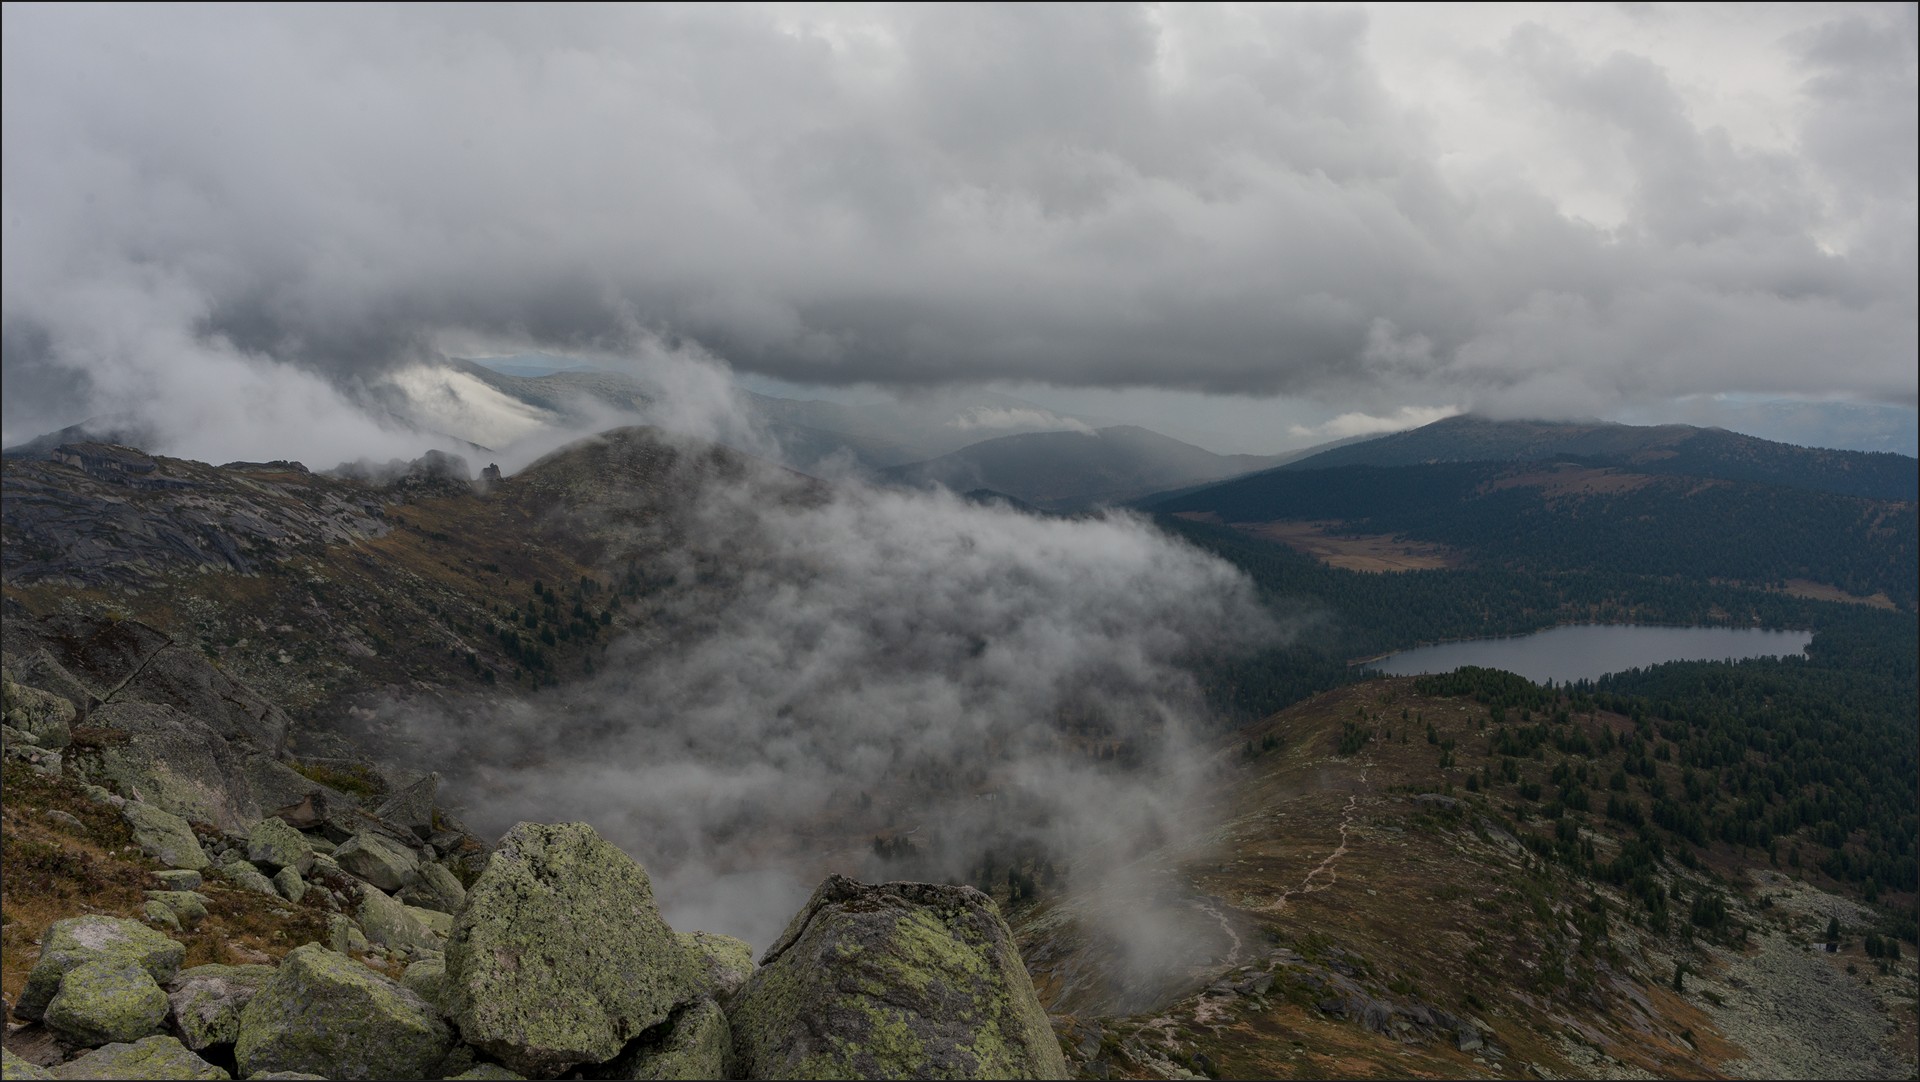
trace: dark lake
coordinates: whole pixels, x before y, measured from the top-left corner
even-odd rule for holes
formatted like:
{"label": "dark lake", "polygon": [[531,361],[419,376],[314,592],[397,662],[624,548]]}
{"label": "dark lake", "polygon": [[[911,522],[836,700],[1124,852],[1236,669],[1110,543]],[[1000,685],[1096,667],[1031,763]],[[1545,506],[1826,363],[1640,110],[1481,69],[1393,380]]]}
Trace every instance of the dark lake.
{"label": "dark lake", "polygon": [[1595,679],[1605,674],[1677,660],[1720,660],[1803,654],[1812,632],[1702,627],[1671,627],[1623,625],[1571,625],[1515,637],[1480,639],[1418,648],[1391,655],[1367,666],[1394,675],[1444,673],[1468,665],[1508,670],[1535,682]]}

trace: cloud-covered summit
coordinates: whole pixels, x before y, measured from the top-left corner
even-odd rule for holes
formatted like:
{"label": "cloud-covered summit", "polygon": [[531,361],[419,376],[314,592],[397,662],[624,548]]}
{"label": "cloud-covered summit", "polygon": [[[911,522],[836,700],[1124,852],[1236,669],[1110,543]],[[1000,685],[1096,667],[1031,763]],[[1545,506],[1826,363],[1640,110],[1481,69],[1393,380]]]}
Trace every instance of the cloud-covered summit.
{"label": "cloud-covered summit", "polygon": [[165,412],[263,444],[321,428],[351,446],[392,438],[358,409],[364,386],[399,364],[477,344],[619,353],[645,340],[695,344],[741,369],[799,382],[902,386],[989,381],[1298,396],[1379,417],[1412,406],[1582,415],[1676,396],[1745,393],[1915,403],[1915,15],[1911,6],[1444,14],[1339,8],[1023,7],[496,7],[304,8],[8,6],[4,14],[4,286],[0,293],[8,442],[96,413]]}

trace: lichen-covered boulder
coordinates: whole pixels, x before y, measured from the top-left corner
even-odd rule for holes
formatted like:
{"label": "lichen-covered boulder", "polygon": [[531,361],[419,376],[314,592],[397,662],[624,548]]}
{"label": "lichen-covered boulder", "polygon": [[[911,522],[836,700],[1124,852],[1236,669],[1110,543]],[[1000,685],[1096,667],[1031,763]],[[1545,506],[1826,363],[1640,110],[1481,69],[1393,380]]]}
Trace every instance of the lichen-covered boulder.
{"label": "lichen-covered boulder", "polygon": [[755,968],[750,944],[735,937],[700,931],[678,934],[681,941],[702,964],[706,979],[703,986],[705,994],[724,1002],[744,984]]}
{"label": "lichen-covered boulder", "polygon": [[246,859],[270,874],[291,866],[297,873],[304,874],[312,865],[315,854],[311,843],[296,829],[278,818],[268,817],[253,825],[247,834]]}
{"label": "lichen-covered boulder", "polygon": [[661,1035],[646,1038],[632,1046],[600,1073],[603,1078],[649,1080],[719,1080],[733,1077],[731,1070],[732,1051],[730,1030],[724,1013],[715,1001],[704,998],[679,1010]]}
{"label": "lichen-covered boulder", "polygon": [[150,890],[146,892],[147,900],[142,911],[149,921],[175,930],[195,926],[207,916],[206,896],[193,891],[168,891]]}
{"label": "lichen-covered boulder", "polygon": [[55,1077],[50,1071],[14,1053],[9,1049],[0,1046],[0,1077],[10,1080],[50,1080]]}
{"label": "lichen-covered boulder", "polygon": [[836,874],[820,885],[731,1003],[729,1018],[741,1078],[1065,1078],[1068,1069],[1009,930],[990,898],[971,887],[907,883],[867,885]]}
{"label": "lichen-covered boulder", "polygon": [[328,946],[338,954],[363,953],[369,949],[370,944],[358,924],[348,917],[338,914],[329,917],[328,930]]}
{"label": "lichen-covered boulder", "polygon": [[357,962],[310,943],[288,954],[274,975],[243,1010],[234,1054],[241,1075],[249,1077],[272,1071],[301,1071],[337,1079],[428,1078],[453,1044],[453,1035],[435,1008],[412,991]]}
{"label": "lichen-covered boulder", "polygon": [[449,1076],[448,1082],[525,1082],[525,1077],[497,1064],[489,1063],[480,1063],[461,1073]]}
{"label": "lichen-covered boulder", "polygon": [[67,973],[92,961],[139,964],[157,983],[164,983],[176,975],[186,947],[163,934],[134,921],[95,915],[59,920],[50,925],[42,938],[41,951],[13,1012],[22,1019],[40,1021]]}
{"label": "lichen-covered boulder", "polygon": [[198,870],[176,869],[167,869],[154,872],[154,877],[162,883],[165,890],[186,892],[195,891],[203,884],[203,878]]}
{"label": "lichen-covered boulder", "polygon": [[233,857],[220,865],[218,871],[220,875],[239,887],[277,898],[280,894],[272,880],[249,862]]}
{"label": "lichen-covered boulder", "polygon": [[202,965],[181,971],[168,986],[169,1015],[184,1044],[194,1050],[233,1044],[238,1038],[241,1013],[275,973],[274,967],[265,965]]}
{"label": "lichen-covered boulder", "polygon": [[437,863],[423,862],[419,867],[419,880],[399,895],[407,904],[448,914],[456,913],[464,902],[466,891],[456,876],[445,867]]}
{"label": "lichen-covered boulder", "polygon": [[506,834],[469,892],[446,950],[446,970],[459,1004],[455,1018],[464,1039],[513,1070],[532,1076],[551,1077],[577,1064],[603,1062],[618,1054],[629,1041],[668,1018],[674,1007],[698,995],[700,966],[659,915],[645,870],[586,824],[518,824]]}
{"label": "lichen-covered boulder", "polygon": [[444,941],[451,935],[453,924],[453,916],[439,911],[404,905],[405,911],[436,938],[436,942],[432,945],[433,949],[438,949],[444,945]]}
{"label": "lichen-covered boulder", "polygon": [[452,1016],[453,999],[447,979],[443,957],[427,957],[409,964],[401,976],[401,983],[438,1008],[443,1015]]}
{"label": "lichen-covered boulder", "polygon": [[3,724],[30,734],[38,746],[49,749],[63,748],[71,743],[71,725],[77,715],[74,704],[67,698],[34,688],[20,685],[9,679],[4,679]]}
{"label": "lichen-covered boulder", "polygon": [[290,866],[280,868],[271,878],[272,883],[281,896],[292,902],[299,902],[305,896],[308,886],[295,869]]}
{"label": "lichen-covered boulder", "polygon": [[90,1080],[225,1080],[231,1077],[227,1071],[196,1056],[172,1036],[159,1035],[147,1037],[131,1043],[111,1043],[89,1052],[57,1068],[53,1077],[61,1079]]}
{"label": "lichen-covered boulder", "polygon": [[378,833],[365,832],[354,835],[334,851],[333,860],[346,872],[389,893],[395,892],[411,884],[418,877],[420,861],[417,855],[405,846]]}
{"label": "lichen-covered boulder", "polygon": [[360,890],[358,922],[368,940],[391,949],[439,949],[443,939],[415,916],[415,911],[378,889],[363,885]]}
{"label": "lichen-covered boulder", "polygon": [[163,1031],[168,1007],[166,995],[145,968],[133,960],[93,960],[67,972],[44,1013],[45,1026],[77,1045],[94,1046],[115,1042],[130,1042]]}
{"label": "lichen-covered boulder", "polygon": [[134,840],[144,854],[169,867],[197,871],[208,867],[210,862],[191,827],[185,819],[150,804],[129,801],[121,809],[122,816],[132,829]]}
{"label": "lichen-covered boulder", "polygon": [[434,808],[440,777],[437,773],[430,773],[396,792],[379,805],[373,814],[380,819],[407,828],[423,839],[435,831]]}

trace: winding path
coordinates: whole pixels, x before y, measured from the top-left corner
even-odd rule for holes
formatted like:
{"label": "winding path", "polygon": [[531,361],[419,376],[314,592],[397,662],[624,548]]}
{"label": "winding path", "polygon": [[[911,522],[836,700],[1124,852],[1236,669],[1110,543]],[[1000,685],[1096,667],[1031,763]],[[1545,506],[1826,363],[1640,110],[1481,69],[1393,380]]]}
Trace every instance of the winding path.
{"label": "winding path", "polygon": [[[1335,849],[1304,877],[1300,885],[1279,894],[1272,903],[1261,908],[1262,912],[1283,912],[1290,898],[1330,889],[1337,881],[1337,873],[1334,868],[1335,862],[1349,851],[1348,839],[1357,807],[1358,793],[1349,795],[1339,826],[1340,841]],[[1358,778],[1362,785],[1366,785],[1366,766],[1371,764],[1363,764]],[[1326,878],[1324,882],[1315,883],[1324,874]]]}

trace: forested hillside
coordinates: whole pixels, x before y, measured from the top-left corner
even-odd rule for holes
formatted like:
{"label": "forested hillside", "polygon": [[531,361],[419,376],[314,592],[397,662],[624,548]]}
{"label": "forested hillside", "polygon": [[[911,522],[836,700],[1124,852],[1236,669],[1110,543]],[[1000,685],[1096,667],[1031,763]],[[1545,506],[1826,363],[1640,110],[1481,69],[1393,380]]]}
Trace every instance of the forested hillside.
{"label": "forested hillside", "polygon": [[1151,510],[1167,514],[1211,515],[1229,523],[1337,520],[1341,532],[1403,536],[1453,547],[1481,567],[1501,566],[1535,573],[1592,572],[1778,585],[1789,579],[1810,580],[1863,596],[1880,593],[1908,611],[1916,604],[1916,505],[1776,485],[1651,474],[1564,458],[1542,464],[1454,463],[1396,467],[1350,466],[1311,471],[1273,470],[1151,503]]}
{"label": "forested hillside", "polygon": [[1683,425],[1635,426],[1621,424],[1492,420],[1464,414],[1409,431],[1325,451],[1283,467],[1295,471],[1354,465],[1392,466],[1481,461],[1518,462],[1573,456],[1649,474],[1683,475],[1771,484],[1875,499],[1912,501],[1920,497],[1920,474],[1912,457],[1883,452],[1860,452],[1796,446],[1718,429]]}

